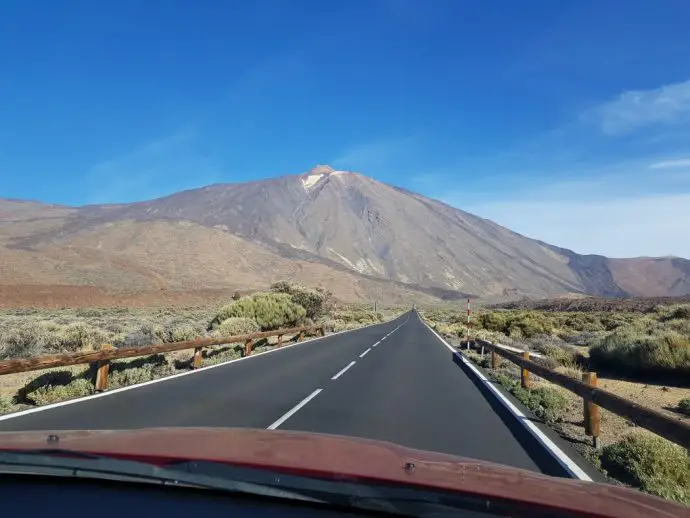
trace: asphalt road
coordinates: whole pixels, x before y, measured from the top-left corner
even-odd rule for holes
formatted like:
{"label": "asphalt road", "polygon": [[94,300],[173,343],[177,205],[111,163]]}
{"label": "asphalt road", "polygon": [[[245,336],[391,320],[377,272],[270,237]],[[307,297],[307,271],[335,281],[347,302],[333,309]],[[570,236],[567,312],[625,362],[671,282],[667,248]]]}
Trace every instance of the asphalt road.
{"label": "asphalt road", "polygon": [[[87,429],[132,429],[148,427],[193,426],[275,428],[338,434],[391,441],[407,446],[476,458],[559,476],[567,476],[567,472],[497,401],[437,337],[425,326],[416,313],[410,312],[390,322],[302,343],[213,368],[139,387],[0,421],[0,431]],[[544,427],[545,432],[573,459],[589,473],[593,471],[575,452]]]}

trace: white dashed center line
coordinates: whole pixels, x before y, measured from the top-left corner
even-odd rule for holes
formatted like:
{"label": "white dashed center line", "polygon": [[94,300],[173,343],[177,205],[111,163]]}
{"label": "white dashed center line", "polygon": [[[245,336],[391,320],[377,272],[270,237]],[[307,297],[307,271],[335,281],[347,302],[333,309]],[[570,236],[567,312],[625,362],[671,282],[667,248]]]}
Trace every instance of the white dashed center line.
{"label": "white dashed center line", "polygon": [[331,378],[331,380],[336,380],[356,363],[357,362],[353,361],[345,367]]}
{"label": "white dashed center line", "polygon": [[294,407],[273,423],[269,425],[267,429],[276,429],[304,406],[312,399],[318,395],[323,389],[317,389],[299,403]]}
{"label": "white dashed center line", "polygon": [[371,348],[369,348],[359,355],[360,358],[362,358],[368,353],[371,351]]}

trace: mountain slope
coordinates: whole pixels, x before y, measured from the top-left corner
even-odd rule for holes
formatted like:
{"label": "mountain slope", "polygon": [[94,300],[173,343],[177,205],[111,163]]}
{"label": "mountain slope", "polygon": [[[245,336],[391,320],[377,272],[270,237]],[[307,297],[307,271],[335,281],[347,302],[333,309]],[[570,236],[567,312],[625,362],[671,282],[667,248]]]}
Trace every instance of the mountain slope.
{"label": "mountain slope", "polygon": [[[300,264],[313,275],[323,271],[347,284],[354,279],[363,286],[386,286],[401,292],[457,297],[470,294],[486,297],[515,296],[544,296],[572,293],[614,296],[683,294],[690,292],[690,261],[682,259],[610,259],[600,256],[584,256],[516,234],[494,223],[420,195],[382,183],[362,175],[319,166],[304,175],[293,175],[250,183],[213,185],[141,203],[62,209],[60,224],[38,224],[23,233],[16,231],[4,237],[7,250],[49,257],[52,249],[88,250],[92,264],[109,265],[105,256],[98,258],[93,243],[100,243],[100,254],[114,254],[127,260],[131,271],[144,264],[149,276],[168,286],[189,286],[176,278],[187,278],[194,287],[207,287],[220,277],[234,276],[238,284],[257,285],[275,274],[296,275],[287,264]],[[152,248],[139,243],[150,239],[153,234],[161,236]],[[224,261],[232,267],[233,275],[216,264]],[[130,229],[125,238],[116,236],[124,227]],[[100,278],[112,265],[98,269]],[[197,266],[208,273],[189,273]],[[371,290],[362,290],[359,296],[371,296]],[[242,250],[240,259],[230,250]]]}

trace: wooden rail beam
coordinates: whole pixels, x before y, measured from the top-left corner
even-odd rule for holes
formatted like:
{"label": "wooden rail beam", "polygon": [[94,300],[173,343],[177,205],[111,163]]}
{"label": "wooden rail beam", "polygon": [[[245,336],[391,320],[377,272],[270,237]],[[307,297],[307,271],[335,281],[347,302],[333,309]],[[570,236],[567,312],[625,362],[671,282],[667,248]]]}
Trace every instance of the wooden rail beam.
{"label": "wooden rail beam", "polygon": [[305,331],[315,331],[319,326],[304,326],[300,327],[225,337],[170,343],[128,348],[103,348],[98,351],[79,352],[31,358],[0,361],[0,375],[41,370],[56,367],[61,367],[110,360],[145,356],[191,349],[202,347],[235,343],[242,343],[248,340],[256,340],[282,334],[294,334],[299,333],[303,340]]}
{"label": "wooden rail beam", "polygon": [[496,346],[490,342],[479,339],[475,341],[492,351],[492,366],[494,365],[493,358],[494,353],[503,357],[517,365],[527,369],[538,376],[563,387],[590,402],[628,419],[636,425],[649,430],[685,448],[690,450],[690,423],[673,419],[658,411],[646,407],[607,391],[587,384],[563,374],[559,373],[531,360],[527,360],[516,354]]}

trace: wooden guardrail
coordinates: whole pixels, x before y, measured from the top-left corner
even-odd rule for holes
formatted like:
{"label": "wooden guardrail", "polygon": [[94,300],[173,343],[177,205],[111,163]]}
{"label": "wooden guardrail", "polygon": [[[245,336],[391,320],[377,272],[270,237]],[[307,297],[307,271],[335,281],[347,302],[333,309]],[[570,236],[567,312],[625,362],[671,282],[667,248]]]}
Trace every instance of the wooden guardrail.
{"label": "wooden guardrail", "polygon": [[0,361],[0,375],[33,371],[56,367],[62,367],[95,362],[97,366],[96,378],[94,382],[96,390],[106,390],[108,374],[110,360],[153,355],[190,349],[194,349],[192,368],[197,369],[201,367],[202,353],[204,347],[245,342],[244,351],[246,356],[251,354],[254,341],[273,336],[278,336],[277,348],[283,346],[283,335],[298,335],[298,341],[303,340],[306,333],[318,332],[323,337],[326,332],[323,325],[313,325],[224,337],[160,344],[138,347],[115,348],[109,344],[104,344],[99,351],[80,352],[31,358]]}
{"label": "wooden guardrail", "polygon": [[583,398],[583,409],[585,430],[587,435],[592,437],[596,447],[600,429],[600,417],[599,406],[631,421],[636,425],[649,430],[669,440],[690,450],[690,424],[669,417],[660,412],[648,408],[597,387],[596,373],[592,372],[584,373],[582,381],[577,380],[566,375],[554,371],[542,365],[530,360],[530,353],[526,351],[520,355],[507,350],[485,340],[477,339],[474,343],[491,351],[491,365],[493,370],[499,366],[499,355],[521,367],[521,383],[524,388],[530,388],[529,372],[531,372],[576,394]]}

